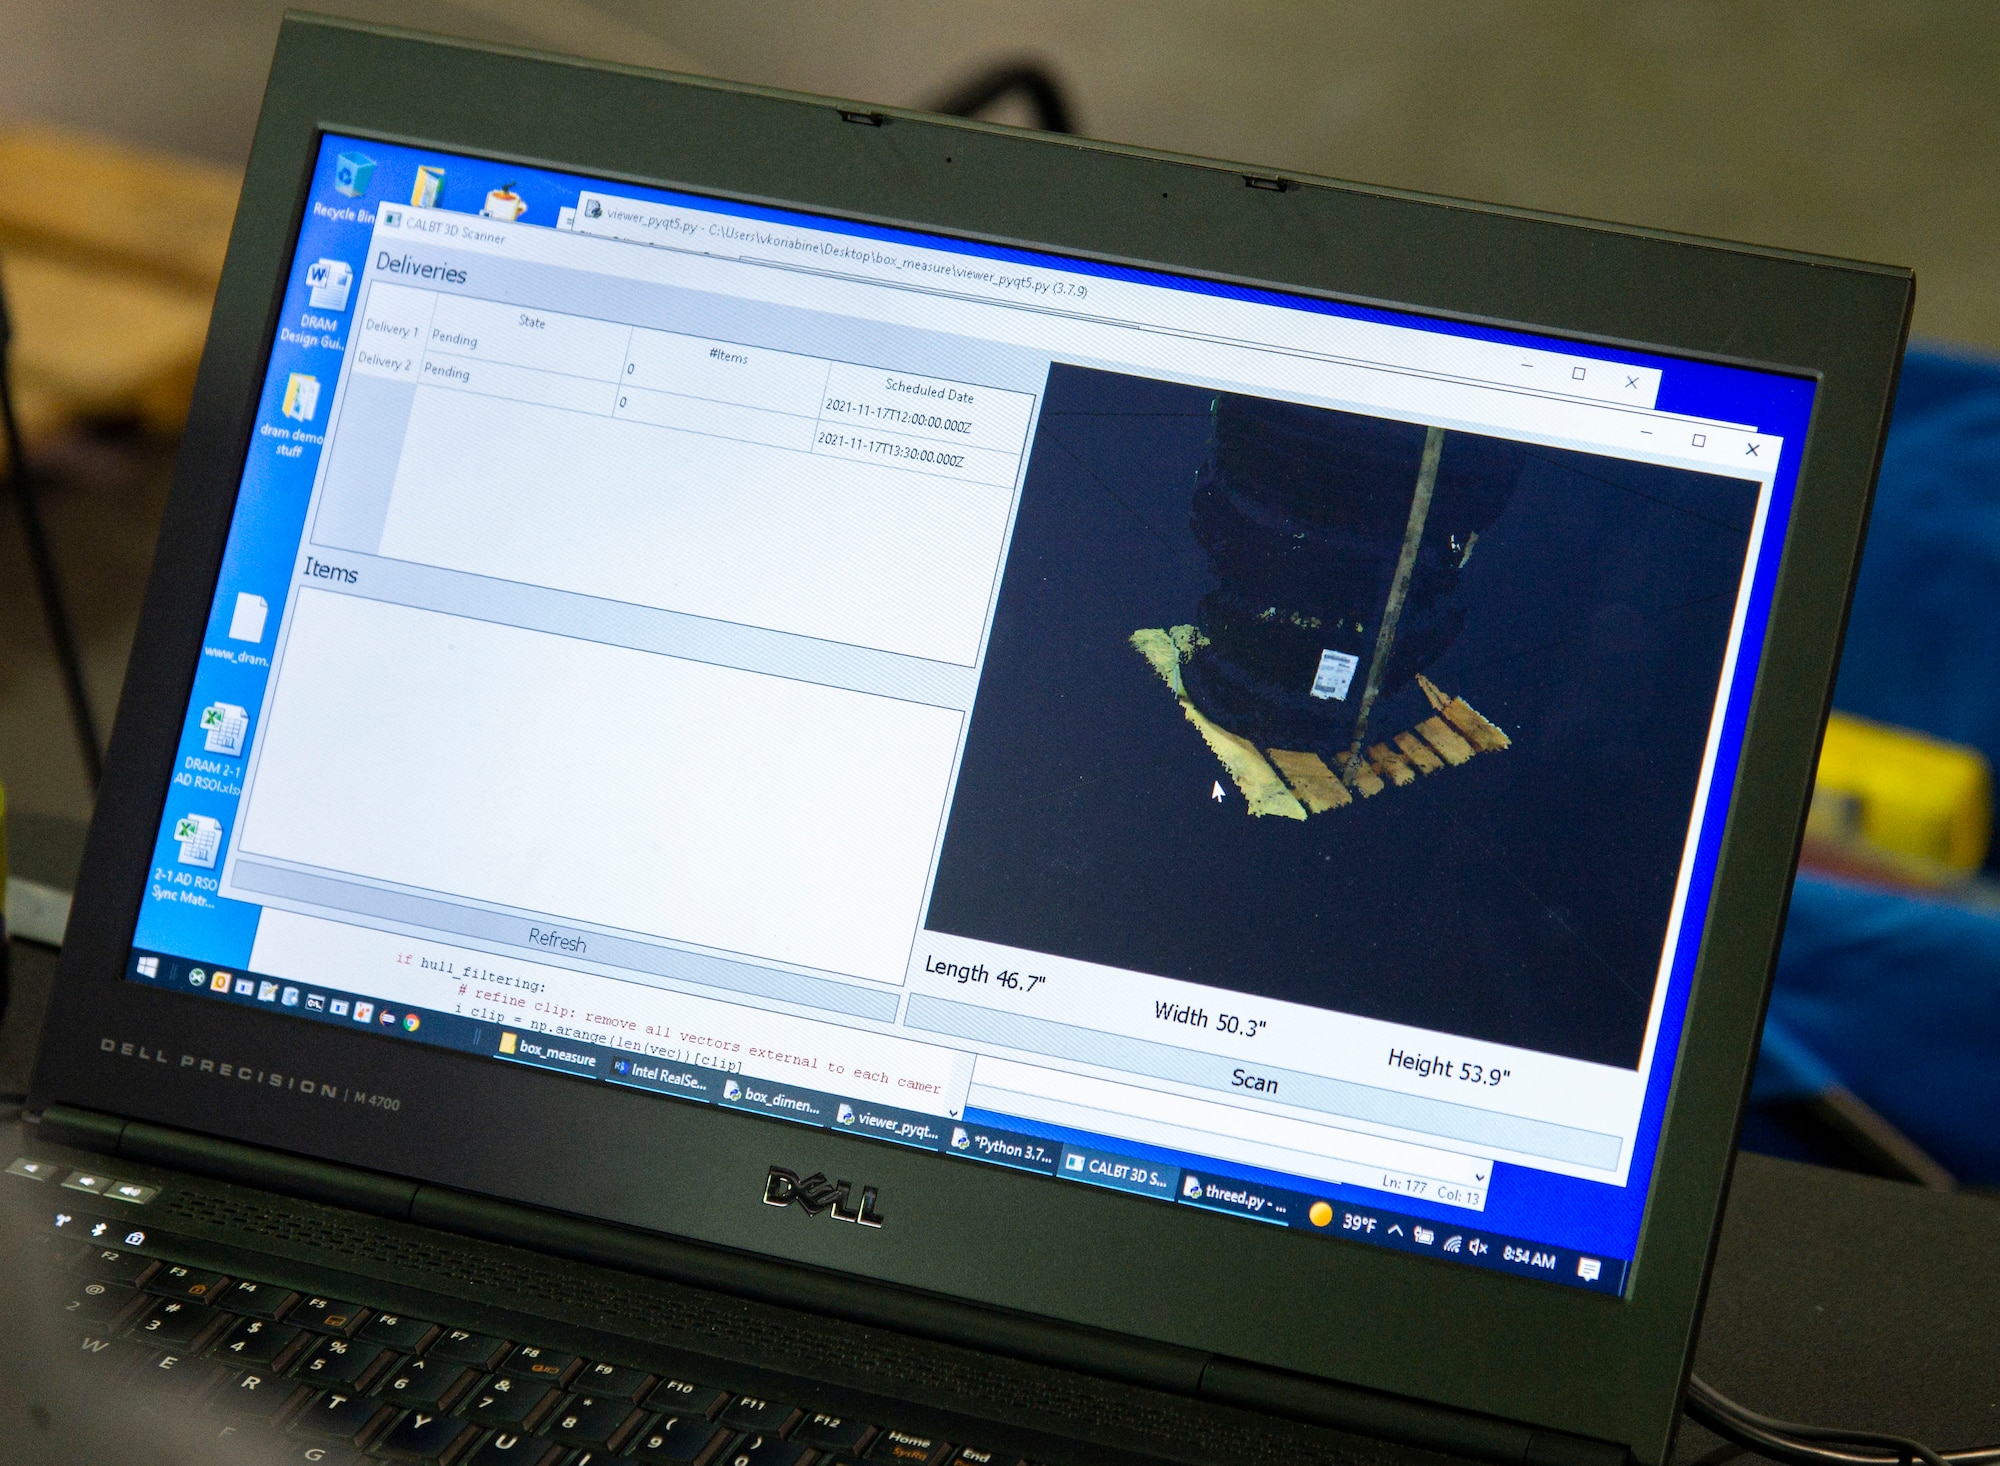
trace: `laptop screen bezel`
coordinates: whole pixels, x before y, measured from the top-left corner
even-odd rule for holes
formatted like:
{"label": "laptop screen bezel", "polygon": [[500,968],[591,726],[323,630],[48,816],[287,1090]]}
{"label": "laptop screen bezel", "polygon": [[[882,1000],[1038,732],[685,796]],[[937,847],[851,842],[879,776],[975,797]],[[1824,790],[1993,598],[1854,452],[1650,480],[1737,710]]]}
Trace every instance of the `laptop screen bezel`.
{"label": "laptop screen bezel", "polygon": [[[1670,1439],[1780,928],[1912,291],[1906,274],[1314,180],[1251,188],[1237,168],[1107,146],[296,18],[281,37],[130,667],[30,1106],[60,1102],[631,1225],[898,1285],[1624,1443],[1643,1461],[1659,1460]],[[1618,1300],[1447,1266],[811,1131],[158,993],[121,980],[318,142],[325,132],[410,142],[1000,243],[1812,376],[1819,390],[1629,1292]],[[242,1086],[197,1085],[168,1067],[117,1062],[119,1043],[293,1070],[308,1062],[357,1092],[400,1100],[321,1113]],[[878,1188],[890,1226],[836,1229],[759,1203],[770,1165],[864,1179]]]}

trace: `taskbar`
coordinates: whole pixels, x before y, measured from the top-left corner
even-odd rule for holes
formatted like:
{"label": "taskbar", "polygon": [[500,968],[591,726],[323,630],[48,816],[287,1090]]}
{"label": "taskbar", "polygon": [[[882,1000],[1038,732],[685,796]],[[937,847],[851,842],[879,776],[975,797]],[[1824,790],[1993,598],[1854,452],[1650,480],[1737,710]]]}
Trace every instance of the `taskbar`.
{"label": "taskbar", "polygon": [[1475,1226],[1389,1210],[1349,1198],[1350,1187],[1330,1187],[1320,1192],[1251,1179],[1199,1157],[971,1108],[961,1117],[942,1117],[577,1040],[527,1026],[509,1026],[136,949],[128,956],[127,977],[134,982],[396,1038],[819,1128],[854,1134],[1075,1183],[1099,1186],[1260,1223],[1342,1237],[1417,1255],[1614,1295],[1622,1293],[1627,1262],[1483,1231]]}

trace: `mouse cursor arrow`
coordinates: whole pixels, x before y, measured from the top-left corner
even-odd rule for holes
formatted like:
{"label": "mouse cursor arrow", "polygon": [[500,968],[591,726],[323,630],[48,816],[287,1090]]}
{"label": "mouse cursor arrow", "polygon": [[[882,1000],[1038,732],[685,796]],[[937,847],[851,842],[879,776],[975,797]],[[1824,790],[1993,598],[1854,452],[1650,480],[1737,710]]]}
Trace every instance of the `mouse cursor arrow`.
{"label": "mouse cursor arrow", "polygon": [[1218,780],[1213,786],[1212,797],[1216,802],[1223,802],[1225,794]]}

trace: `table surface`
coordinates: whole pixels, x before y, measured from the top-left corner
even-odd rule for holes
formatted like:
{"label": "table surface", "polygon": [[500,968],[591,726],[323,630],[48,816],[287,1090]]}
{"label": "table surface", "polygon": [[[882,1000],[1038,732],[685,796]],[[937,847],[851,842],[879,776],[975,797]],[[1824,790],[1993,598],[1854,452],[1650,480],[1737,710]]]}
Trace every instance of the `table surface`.
{"label": "table surface", "polygon": [[[1746,1153],[1739,1158],[1697,1352],[1696,1369],[1713,1387],[1755,1409],[1793,1419],[1906,1434],[1943,1449],[2000,1441],[2000,1199],[1945,1193]],[[56,961],[48,949],[12,942],[12,998],[0,1028],[0,1094],[23,1093]],[[9,820],[15,874],[66,886],[82,847],[77,829],[66,822]],[[1681,1434],[1675,1462],[1718,1464],[1741,1453],[1690,1422]]]}

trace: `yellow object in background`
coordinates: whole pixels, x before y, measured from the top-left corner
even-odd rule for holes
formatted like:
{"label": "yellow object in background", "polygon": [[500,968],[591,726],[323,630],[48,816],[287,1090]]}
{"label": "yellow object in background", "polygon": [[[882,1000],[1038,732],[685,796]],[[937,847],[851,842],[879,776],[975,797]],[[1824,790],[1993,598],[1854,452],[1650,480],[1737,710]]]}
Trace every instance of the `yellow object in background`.
{"label": "yellow object in background", "polygon": [[1819,761],[1808,831],[1809,843],[1855,846],[1936,868],[1939,874],[1969,875],[1982,865],[1988,848],[1992,822],[1992,783],[1989,765],[1980,751],[1910,731],[1834,712],[1829,719]]}
{"label": "yellow object in background", "polygon": [[135,419],[157,432],[178,432],[184,419],[234,213],[241,175],[200,161],[131,149],[101,138],[45,127],[0,125],[0,268],[13,317],[17,405],[24,434],[33,443],[91,418]]}

